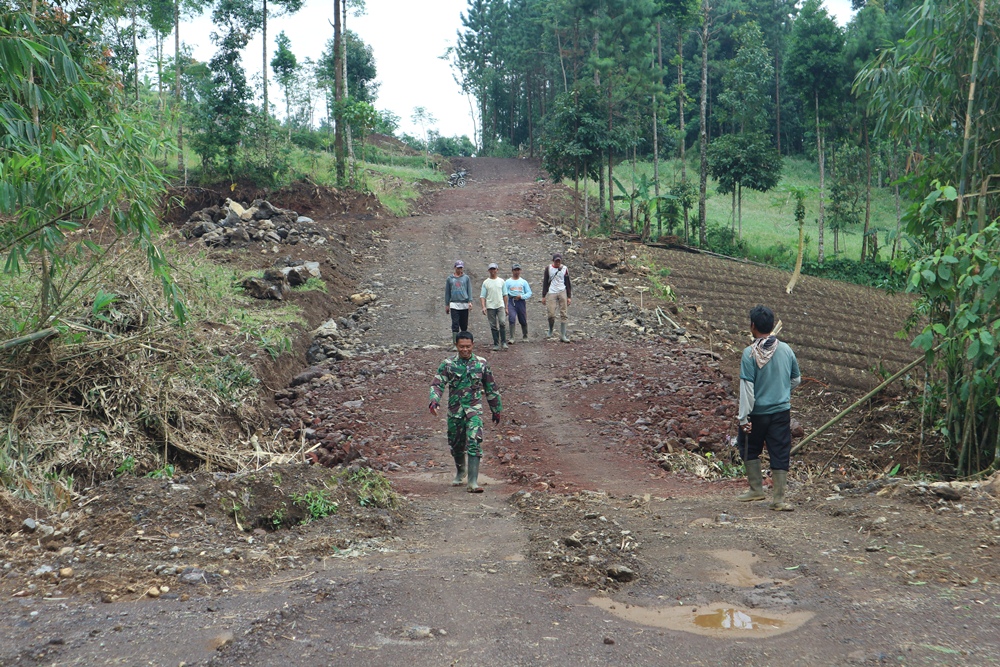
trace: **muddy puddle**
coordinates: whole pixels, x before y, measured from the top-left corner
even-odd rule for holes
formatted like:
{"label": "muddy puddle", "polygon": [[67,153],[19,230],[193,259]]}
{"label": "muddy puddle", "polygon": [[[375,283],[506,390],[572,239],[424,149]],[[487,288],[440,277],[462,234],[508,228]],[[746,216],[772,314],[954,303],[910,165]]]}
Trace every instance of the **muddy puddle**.
{"label": "muddy puddle", "polygon": [[785,582],[779,580],[760,578],[753,573],[752,566],[759,560],[752,552],[740,550],[718,550],[707,552],[711,557],[726,564],[725,568],[712,572],[712,579],[717,582],[743,588],[749,588],[766,583],[775,583],[780,584]]}
{"label": "muddy puddle", "polygon": [[815,615],[810,611],[786,612],[762,609],[741,609],[726,603],[715,603],[705,606],[643,607],[620,603],[610,598],[592,597],[588,602],[621,619],[643,625],[725,639],[767,638],[799,629]]}

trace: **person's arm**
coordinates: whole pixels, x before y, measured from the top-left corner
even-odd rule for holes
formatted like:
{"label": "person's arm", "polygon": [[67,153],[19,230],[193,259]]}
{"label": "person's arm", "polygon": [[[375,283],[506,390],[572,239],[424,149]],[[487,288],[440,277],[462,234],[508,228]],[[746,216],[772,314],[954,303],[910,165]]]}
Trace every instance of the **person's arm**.
{"label": "person's arm", "polygon": [[547,266],[544,271],[543,278],[542,296],[542,300],[543,304],[544,304],[549,288],[550,282],[549,271]]}
{"label": "person's arm", "polygon": [[509,305],[509,289],[508,285],[506,281],[504,281],[502,289],[502,294],[505,313],[508,309]]}
{"label": "person's arm", "polygon": [[465,288],[465,292],[467,296],[466,302],[471,306],[472,300],[472,290],[471,279],[468,275],[464,275],[463,280]]}
{"label": "person's arm", "polygon": [[486,283],[485,280],[481,288],[480,299],[481,303],[481,307],[483,314],[486,314],[487,309],[486,308],[486,298],[487,292]]}
{"label": "person's arm", "polygon": [[501,396],[491,369],[488,363],[484,363],[482,377],[482,383],[489,407],[490,407],[494,423],[499,423],[502,410]]}
{"label": "person's arm", "polygon": [[523,290],[522,299],[526,300],[530,298],[532,294],[529,283],[524,279],[522,279]]}
{"label": "person's arm", "polygon": [[569,274],[566,268],[564,276],[564,280],[566,291],[567,301],[567,305],[569,304],[571,297],[571,283]]}
{"label": "person's arm", "polygon": [[445,297],[446,313],[450,313],[451,291],[451,281],[450,277],[446,279],[445,293]]}
{"label": "person's arm", "polygon": [[741,358],[740,375],[740,385],[738,419],[740,426],[745,432],[750,433],[752,426],[749,417],[755,405],[755,389],[756,367],[749,350],[745,350]]}
{"label": "person's arm", "polygon": [[439,366],[431,385],[429,399],[429,407],[430,411],[433,415],[437,415],[437,410],[443,396],[444,388],[448,384],[449,364],[446,359]]}
{"label": "person's arm", "polygon": [[790,376],[790,389],[793,390],[801,384],[801,373],[796,359],[793,352]]}

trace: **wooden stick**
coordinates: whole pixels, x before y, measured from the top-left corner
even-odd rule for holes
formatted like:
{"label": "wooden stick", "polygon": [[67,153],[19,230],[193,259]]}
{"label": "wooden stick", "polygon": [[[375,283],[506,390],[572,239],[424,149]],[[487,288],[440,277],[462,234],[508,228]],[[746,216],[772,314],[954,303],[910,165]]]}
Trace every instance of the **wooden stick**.
{"label": "wooden stick", "polygon": [[815,431],[804,438],[799,444],[792,448],[790,453],[794,454],[800,450],[814,438],[829,428],[837,423],[854,410],[893,382],[898,379],[927,359],[923,356],[908,364],[895,374],[823,425]]}

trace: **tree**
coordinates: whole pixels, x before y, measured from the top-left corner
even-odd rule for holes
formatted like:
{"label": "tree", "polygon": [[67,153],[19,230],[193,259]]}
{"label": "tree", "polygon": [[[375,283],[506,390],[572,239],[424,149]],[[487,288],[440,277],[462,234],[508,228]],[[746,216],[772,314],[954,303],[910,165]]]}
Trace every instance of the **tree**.
{"label": "tree", "polygon": [[925,419],[940,433],[956,475],[964,476],[995,467],[1000,459],[1000,366],[997,362],[997,340],[1000,329],[1000,233],[995,220],[1000,216],[1000,195],[995,186],[995,174],[1000,173],[1000,149],[996,141],[996,128],[1000,126],[1000,62],[983,54],[995,54],[1000,47],[1000,28],[993,19],[997,14],[997,0],[958,0],[947,5],[925,4],[903,39],[883,51],[859,73],[853,89],[866,100],[877,127],[910,147],[905,185],[915,198],[906,216],[906,231],[913,259],[908,289],[919,296],[914,322],[926,322],[912,343],[924,353],[930,371]]}
{"label": "tree", "polygon": [[[265,123],[267,127],[270,112],[268,98],[268,81],[267,77],[268,59],[267,29],[269,14],[268,0],[261,0],[262,4],[259,14],[259,23],[262,33],[262,54],[263,102],[262,106]],[[304,4],[305,0],[271,0],[271,2],[278,6],[281,13],[294,13],[300,10]]]}
{"label": "tree", "polygon": [[0,249],[6,274],[35,273],[38,279],[27,282],[27,289],[37,289],[37,312],[15,326],[22,332],[31,332],[57,324],[80,282],[72,271],[86,272],[101,260],[105,251],[84,235],[69,234],[98,218],[109,222],[104,231],[117,240],[131,239],[144,248],[153,271],[160,279],[178,317],[184,317],[183,305],[170,278],[168,263],[154,243],[158,230],[155,208],[165,189],[165,179],[150,159],[155,145],[165,140],[152,120],[127,103],[115,73],[104,66],[101,45],[88,39],[86,24],[68,13],[47,12],[36,17],[29,11],[0,12],[0,97],[2,101],[0,132]]}
{"label": "tree", "polygon": [[734,130],[742,134],[749,128],[754,132],[767,125],[769,98],[768,88],[773,75],[770,54],[763,41],[763,36],[756,22],[750,21],[739,28],[736,32],[736,41],[739,46],[735,57],[728,62],[723,77],[723,91],[719,96],[719,102],[724,108],[728,117],[735,125]]}
{"label": "tree", "polygon": [[723,193],[732,193],[734,198],[734,226],[737,226],[738,238],[742,238],[742,188],[746,187],[763,193],[776,187],[780,179],[782,168],[782,158],[770,144],[769,138],[761,132],[747,133],[741,134],[729,134],[715,139],[709,147],[709,173],[717,180],[719,191]]}
{"label": "tree", "polygon": [[430,131],[432,126],[437,122],[435,117],[422,106],[418,106],[413,109],[411,117],[411,121],[420,127],[423,135],[423,139],[425,156],[425,166],[429,166]]}
{"label": "tree", "polygon": [[372,47],[367,44],[353,31],[347,30],[345,34],[346,50],[346,83],[348,96],[354,100],[371,104],[375,102],[378,94],[377,68]]}
{"label": "tree", "polygon": [[279,84],[284,91],[286,100],[286,122],[288,123],[289,137],[291,136],[291,101],[293,88],[295,84],[299,67],[296,57],[290,48],[290,39],[281,31],[276,40],[277,48],[271,64]]}
{"label": "tree", "polygon": [[834,20],[821,5],[821,0],[806,0],[793,26],[786,59],[786,80],[797,90],[804,104],[810,105],[814,108],[816,140],[819,169],[819,205],[817,262],[822,264],[824,260],[824,228],[825,164],[823,126],[821,121],[835,101],[845,96],[843,72],[843,35]]}

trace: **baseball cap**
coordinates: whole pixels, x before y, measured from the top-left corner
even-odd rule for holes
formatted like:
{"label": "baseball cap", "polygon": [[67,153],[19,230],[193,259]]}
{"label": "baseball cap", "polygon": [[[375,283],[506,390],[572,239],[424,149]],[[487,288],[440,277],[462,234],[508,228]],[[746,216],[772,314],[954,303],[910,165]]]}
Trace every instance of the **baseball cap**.
{"label": "baseball cap", "polygon": [[464,268],[464,262],[460,260],[457,260],[454,264],[455,269],[456,268]]}
{"label": "baseball cap", "polygon": [[497,264],[495,263],[490,263],[488,266],[488,270],[497,269],[499,268]]}
{"label": "baseball cap", "polygon": [[559,253],[557,253],[552,256],[552,261],[561,261],[563,256]]}
{"label": "baseball cap", "polygon": [[512,266],[512,270],[517,270],[521,269],[521,267],[519,263],[514,263]]}

